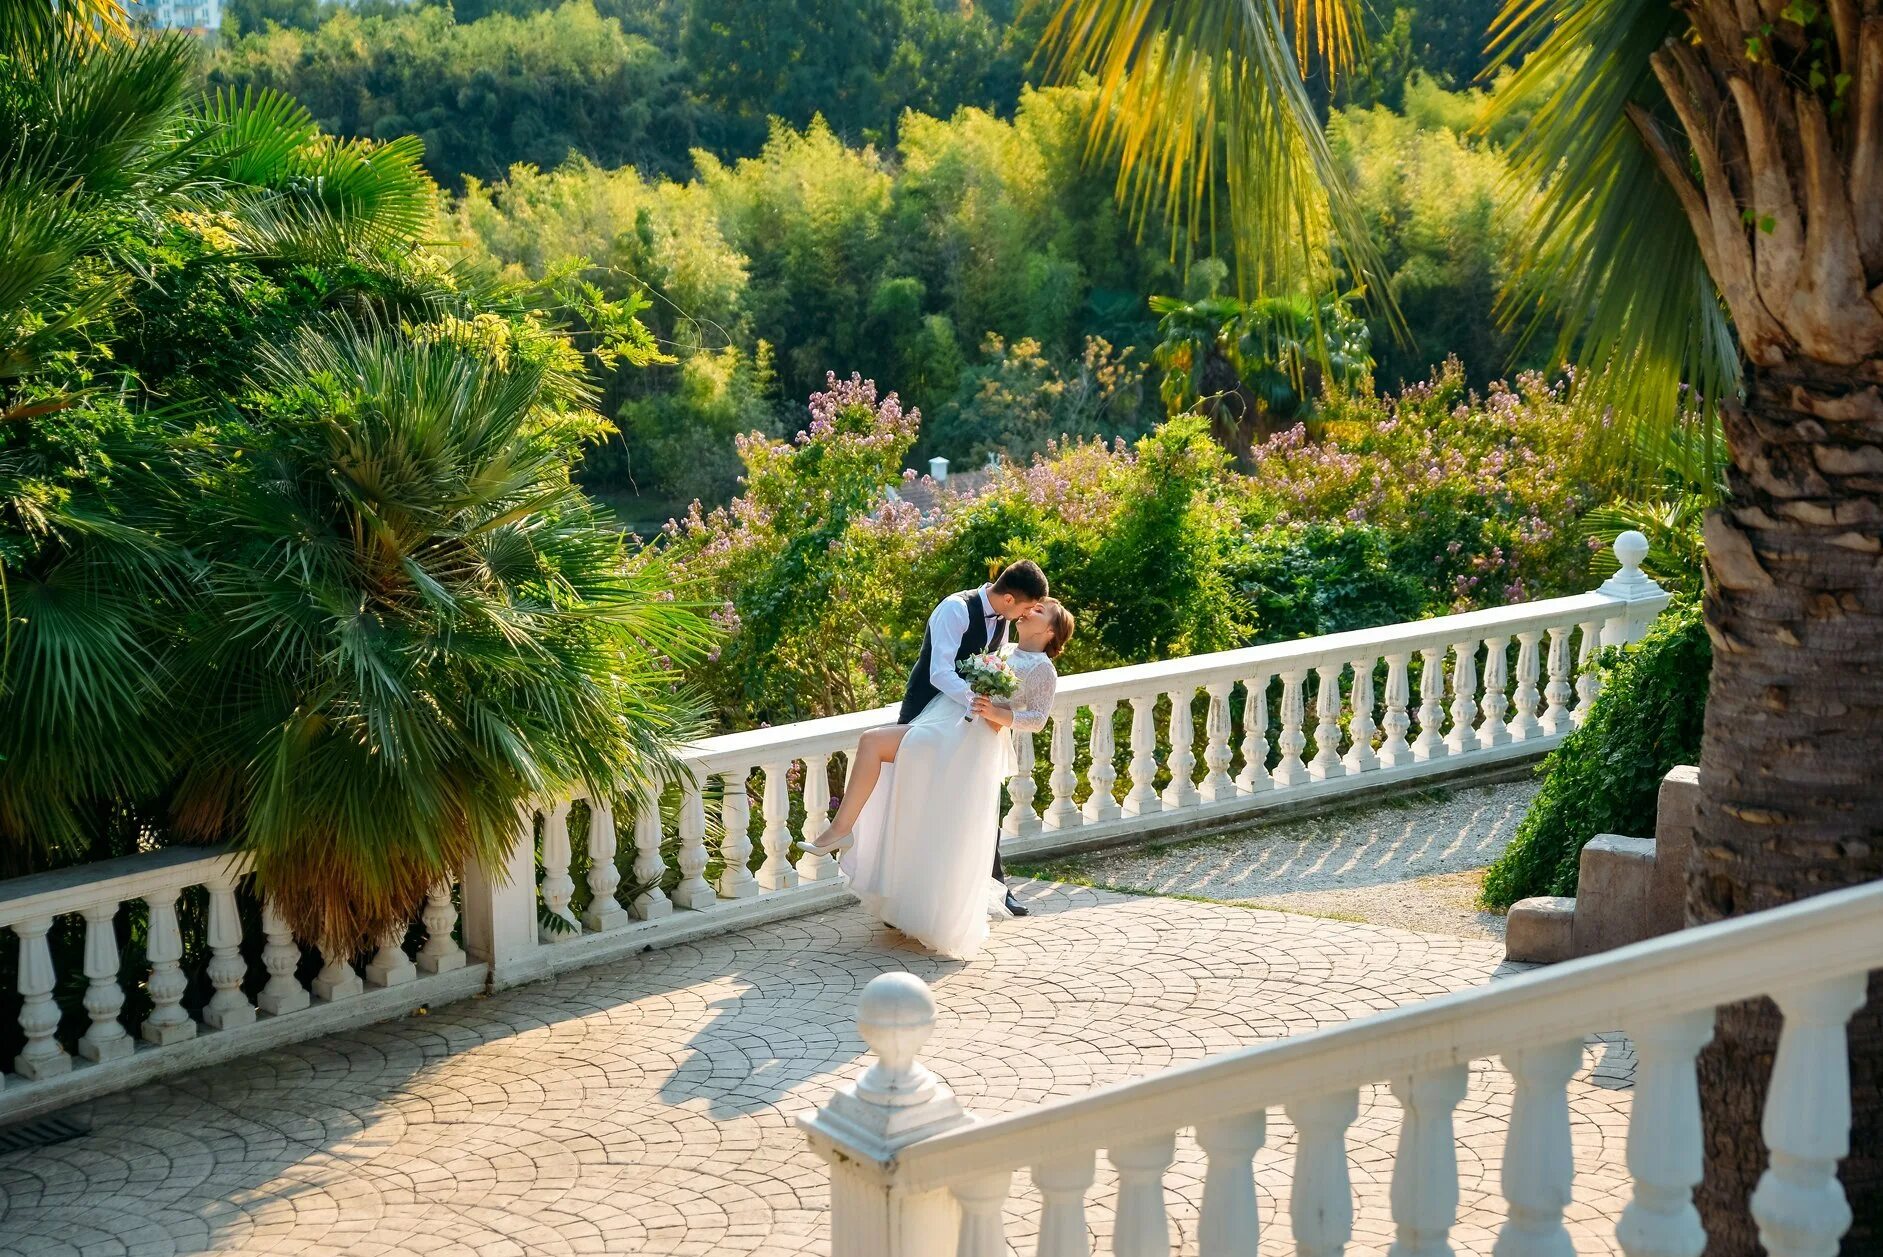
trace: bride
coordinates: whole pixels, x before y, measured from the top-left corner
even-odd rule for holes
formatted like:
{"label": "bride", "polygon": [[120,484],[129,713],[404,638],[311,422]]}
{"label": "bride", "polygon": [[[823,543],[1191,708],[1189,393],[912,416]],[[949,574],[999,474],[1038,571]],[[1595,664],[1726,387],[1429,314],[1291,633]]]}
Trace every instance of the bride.
{"label": "bride", "polygon": [[990,907],[999,903],[1004,889],[988,873],[998,839],[1000,786],[1017,768],[1012,735],[1029,736],[1046,726],[1057,687],[1056,658],[1074,633],[1074,617],[1057,601],[1048,597],[1015,624],[1016,647],[1006,656],[1019,681],[1012,699],[974,697],[968,718],[955,700],[937,694],[911,723],[873,730],[864,735],[841,805],[827,833],[811,849],[846,853],[841,865],[867,912],[935,952],[959,959],[973,959],[986,939]]}

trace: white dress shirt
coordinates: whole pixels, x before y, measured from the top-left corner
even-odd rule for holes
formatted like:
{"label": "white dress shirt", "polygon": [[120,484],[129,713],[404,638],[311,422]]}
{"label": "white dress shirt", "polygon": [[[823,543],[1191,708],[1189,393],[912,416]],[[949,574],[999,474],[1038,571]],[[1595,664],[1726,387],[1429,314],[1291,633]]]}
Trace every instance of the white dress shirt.
{"label": "white dress shirt", "polygon": [[974,695],[970,686],[955,669],[955,657],[971,622],[970,617],[977,613],[983,617],[987,632],[987,642],[992,646],[1001,621],[989,602],[990,585],[983,585],[972,600],[950,597],[942,601],[931,614],[928,623],[931,653],[929,679],[935,689],[958,703],[965,709],[971,707]]}

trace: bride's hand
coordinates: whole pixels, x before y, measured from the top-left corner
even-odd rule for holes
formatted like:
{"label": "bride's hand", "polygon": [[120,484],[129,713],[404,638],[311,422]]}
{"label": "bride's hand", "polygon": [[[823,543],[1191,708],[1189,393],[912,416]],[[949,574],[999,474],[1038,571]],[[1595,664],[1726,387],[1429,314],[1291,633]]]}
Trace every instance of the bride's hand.
{"label": "bride's hand", "polygon": [[973,698],[970,710],[972,715],[986,720],[997,727],[1004,726],[1005,709],[998,707],[988,696],[976,694]]}

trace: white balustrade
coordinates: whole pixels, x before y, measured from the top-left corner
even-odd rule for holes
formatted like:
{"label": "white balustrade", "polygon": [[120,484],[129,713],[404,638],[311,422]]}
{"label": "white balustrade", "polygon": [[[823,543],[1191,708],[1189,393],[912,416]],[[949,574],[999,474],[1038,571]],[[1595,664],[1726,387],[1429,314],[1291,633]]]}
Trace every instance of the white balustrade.
{"label": "white balustrade", "polygon": [[719,898],[732,900],[750,898],[762,892],[749,867],[753,848],[750,837],[750,806],[747,788],[748,769],[742,768],[721,775],[722,872],[718,885]]}
{"label": "white balustrade", "polygon": [[1412,748],[1406,736],[1411,726],[1408,710],[1410,695],[1408,670],[1410,656],[1404,652],[1387,655],[1388,674],[1385,698],[1385,715],[1382,723],[1384,738],[1377,754],[1377,763],[1380,767],[1391,768],[1414,762]]}
{"label": "white balustrade", "polygon": [[185,948],[176,910],[180,887],[164,886],[144,896],[148,921],[145,954],[152,967],[145,986],[153,1007],[140,1028],[141,1038],[156,1046],[167,1046],[196,1037],[196,1025],[181,1004],[189,984],[179,965]]}
{"label": "white balustrade", "polygon": [[1303,693],[1306,671],[1293,670],[1282,673],[1283,690],[1280,715],[1281,731],[1277,741],[1281,753],[1279,761],[1270,774],[1277,789],[1298,785],[1308,780],[1308,769],[1301,755],[1307,743],[1304,732],[1305,712]]}
{"label": "white balustrade", "polygon": [[591,796],[589,800],[589,820],[587,837],[589,902],[582,916],[583,925],[592,932],[604,932],[625,926],[631,920],[628,911],[618,902],[617,893],[621,879],[617,864],[618,838],[612,802],[604,796]]}
{"label": "white balustrade", "polygon": [[662,826],[659,796],[651,789],[644,789],[636,800],[634,830],[635,859],[631,868],[637,883],[642,888],[630,904],[630,916],[641,921],[656,920],[669,916],[674,908],[662,885],[666,870],[661,848]]}
{"label": "white balustrade", "polygon": [[257,1012],[240,989],[246,974],[246,965],[240,953],[242,928],[235,895],[236,879],[231,871],[219,871],[207,883],[209,895],[209,916],[206,941],[211,950],[211,958],[205,969],[215,990],[204,1010],[203,1020],[206,1025],[219,1030],[231,1030],[253,1024]]}
{"label": "white balustrade", "polygon": [[1559,1043],[1505,1053],[1503,1060],[1514,1081],[1514,1095],[1500,1183],[1509,1206],[1509,1216],[1496,1241],[1492,1257],[1574,1257],[1574,1246],[1562,1217],[1572,1197],[1574,1168],[1567,1087],[1584,1060],[1580,1037]]}
{"label": "white balustrade", "polygon": [[1371,771],[1379,766],[1379,759],[1373,741],[1377,728],[1373,713],[1375,704],[1374,677],[1375,660],[1369,656],[1352,661],[1352,677],[1349,700],[1349,749],[1342,760],[1349,774]]}
{"label": "white balustrade", "polygon": [[1237,780],[1238,787],[1246,795],[1273,789],[1273,784],[1267,764],[1269,755],[1267,701],[1268,676],[1260,675],[1244,680],[1245,699],[1242,748],[1244,766]]}
{"label": "white balustrade", "polygon": [[[1585,1035],[1621,1024],[1633,1038],[1638,1061],[1626,1155],[1634,1192],[1615,1230],[1626,1257],[1699,1257],[1707,1242],[1691,1197],[1702,1171],[1701,1124],[1694,1063],[1718,1007],[1770,993],[1785,1017],[1763,1128],[1771,1166],[1749,1202],[1772,1257],[1833,1257],[1852,1216],[1836,1173],[1848,1150],[1851,1104],[1845,1024],[1864,999],[1867,971],[1883,966],[1883,882],[1826,893],[1778,909],[1698,927],[1290,1038],[1262,1043],[983,1122],[963,1114],[917,1057],[933,1026],[933,1003],[919,979],[902,972],[875,979],[894,991],[866,991],[858,1020],[880,1061],[801,1125],[832,1168],[831,1252],[836,1257],[915,1257],[1009,1252],[1000,1221],[1015,1171],[1028,1166],[1040,1200],[1039,1255],[1089,1257],[1085,1199],[1094,1181],[1093,1148],[1104,1148],[1119,1181],[1110,1249],[1118,1257],[1169,1257],[1177,1224],[1194,1235],[1199,1257],[1244,1257],[1257,1251],[1262,1227],[1253,1164],[1267,1133],[1266,1107],[1279,1106],[1295,1129],[1289,1212],[1297,1255],[1337,1257],[1354,1241],[1355,1183],[1371,1194],[1382,1177],[1369,1160],[1360,1176],[1346,1145],[1364,1087],[1386,1081],[1401,1110],[1387,1193],[1395,1231],[1391,1257],[1448,1257],[1461,1191],[1454,1114],[1466,1094],[1472,1061],[1499,1057],[1515,1081],[1500,1181],[1509,1208],[1492,1250],[1500,1257],[1573,1257],[1565,1215],[1576,1187],[1568,1092],[1583,1064]],[[1165,1184],[1179,1132],[1191,1129],[1208,1162],[1195,1225],[1174,1215]]]}
{"label": "white balustrade", "polygon": [[403,985],[418,980],[417,965],[404,949],[405,937],[409,928],[407,924],[401,923],[388,929],[379,939],[377,949],[366,965],[365,978],[368,983],[381,988]]}
{"label": "white balustrade", "polygon": [[1420,708],[1418,714],[1419,732],[1412,748],[1414,761],[1425,762],[1446,756],[1449,751],[1442,732],[1444,713],[1443,701],[1445,684],[1443,647],[1426,647],[1421,650]]}
{"label": "white balustrade", "polygon": [[[1054,796],[1043,817],[1043,829],[1062,830],[1077,828],[1083,824],[1084,815],[1076,799],[1078,780],[1076,764],[1076,730],[1077,708],[1062,706],[1052,714],[1049,752],[1051,765],[1050,783]],[[1028,735],[1015,734],[1017,739]]]}
{"label": "white balustrade", "polygon": [[672,894],[672,902],[680,909],[698,911],[710,909],[719,901],[704,874],[710,860],[706,843],[706,825],[701,783],[689,775],[682,783],[678,827],[679,846],[676,861],[681,877]]}
{"label": "white balustrade", "polygon": [[427,936],[418,953],[417,964],[422,973],[432,975],[450,972],[465,967],[467,956],[455,939],[454,932],[458,924],[458,912],[453,900],[453,888],[450,879],[441,879],[429,889],[421,917],[427,931]]}
{"label": "white balustrade", "polygon": [[1006,783],[1010,805],[1001,821],[1001,833],[1010,836],[1026,836],[1040,832],[1043,826],[1042,819],[1033,803],[1038,790],[1034,777],[1035,755],[1032,735],[1017,732],[1012,735],[1016,766],[1015,773]]}
{"label": "white balustrade", "polygon": [[543,872],[540,889],[541,903],[546,919],[539,927],[539,942],[546,944],[570,943],[580,936],[581,926],[570,907],[575,887],[570,871],[572,855],[569,827],[572,800],[560,800],[544,808],[542,812],[541,856]]}
{"label": "white balustrade", "polygon": [[119,982],[120,960],[115,927],[117,901],[89,904],[82,911],[85,924],[84,973],[89,983],[82,1003],[92,1022],[78,1044],[81,1055],[90,1061],[101,1062],[130,1056],[135,1045],[118,1019],[126,998]]}
{"label": "white balustrade", "polygon": [[1602,621],[1585,621],[1579,625],[1581,647],[1575,688],[1578,698],[1571,718],[1573,724],[1578,727],[1585,721],[1601,687],[1600,677],[1595,666],[1595,659],[1600,649]]}
{"label": "white balustrade", "polygon": [[270,976],[257,998],[258,1009],[275,1017],[310,1006],[311,996],[298,980],[297,971],[302,957],[300,948],[271,896],[264,899],[262,910],[262,927],[266,941],[262,951],[262,963]]}
{"label": "white balustrade", "polygon": [[1505,744],[1511,740],[1507,719],[1510,705],[1506,693],[1508,682],[1507,637],[1493,636],[1485,640],[1486,658],[1483,695],[1480,705],[1481,718],[1476,729],[1479,748],[1487,749]]}
{"label": "white balustrade", "polygon": [[[809,845],[829,828],[831,797],[829,782],[830,755],[809,755],[804,758],[803,802],[805,814],[803,842]],[[836,858],[813,851],[806,845],[796,865],[796,871],[800,881],[813,883],[838,877],[840,872]],[[847,762],[854,764],[856,754],[851,750]]]}
{"label": "white balustrade", "polygon": [[364,993],[364,983],[345,953],[337,950],[330,953],[324,947],[321,952],[325,964],[312,980],[311,987],[316,998],[330,1004],[357,998]]}
{"label": "white balustrade", "polygon": [[1315,757],[1308,764],[1309,779],[1318,781],[1346,776],[1347,768],[1340,751],[1340,719],[1342,704],[1340,681],[1342,665],[1319,667],[1316,697]]}
{"label": "white balustrade", "polygon": [[1478,713],[1476,657],[1477,640],[1456,643],[1452,649],[1453,665],[1452,682],[1451,725],[1445,739],[1448,753],[1455,756],[1481,749],[1475,728]]}
{"label": "white balustrade", "polygon": [[1168,750],[1166,765],[1169,781],[1161,797],[1166,811],[1177,811],[1196,806],[1202,800],[1195,781],[1194,726],[1192,707],[1195,690],[1187,687],[1169,693]]}
{"label": "white balustrade", "polygon": [[1083,808],[1083,815],[1087,824],[1102,824],[1117,820],[1122,813],[1114,792],[1116,779],[1114,730],[1113,722],[1117,704],[1113,699],[1092,704],[1092,723],[1089,749],[1090,761],[1088,772],[1089,793]]}
{"label": "white balustrade", "polygon": [[1198,790],[1202,802],[1213,803],[1225,802],[1238,797],[1238,787],[1228,771],[1233,761],[1231,745],[1230,695],[1234,686],[1234,681],[1225,679],[1214,682],[1207,687],[1208,703],[1206,718],[1205,776]]}
{"label": "white balustrade", "polygon": [[1538,736],[1543,731],[1537,715],[1541,695],[1538,687],[1540,633],[1533,631],[1518,634],[1517,686],[1514,698],[1515,714],[1508,727],[1512,739],[1522,741]]}
{"label": "white balustrade", "polygon": [[17,988],[23,998],[19,1023],[26,1040],[15,1061],[15,1070],[22,1078],[40,1081],[71,1070],[72,1060],[55,1037],[61,1013],[52,997],[57,983],[47,938],[52,922],[50,916],[16,922],[13,926],[18,942]]}
{"label": "white balustrade", "polygon": [[1565,732],[1570,726],[1570,707],[1574,694],[1570,680],[1570,643],[1573,626],[1550,626],[1547,666],[1548,679],[1544,694],[1546,707],[1539,721],[1544,736],[1551,736]]}
{"label": "white balustrade", "polygon": [[765,855],[756,879],[763,890],[772,891],[787,889],[797,884],[797,874],[790,857],[792,840],[789,828],[790,810],[789,761],[769,761],[761,767],[764,779],[762,840]]}
{"label": "white balustrade", "polygon": [[1130,789],[1124,801],[1122,811],[1125,817],[1131,818],[1155,814],[1162,810],[1162,801],[1154,785],[1159,765],[1156,756],[1157,741],[1154,719],[1157,694],[1133,694],[1129,699],[1133,712],[1131,734]]}

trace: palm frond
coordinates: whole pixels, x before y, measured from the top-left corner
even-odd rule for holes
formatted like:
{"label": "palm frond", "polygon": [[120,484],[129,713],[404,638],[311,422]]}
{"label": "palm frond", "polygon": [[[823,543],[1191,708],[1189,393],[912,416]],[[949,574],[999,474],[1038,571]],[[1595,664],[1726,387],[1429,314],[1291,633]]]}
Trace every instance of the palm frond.
{"label": "palm frond", "polygon": [[[1324,289],[1330,268],[1329,244],[1378,308],[1390,311],[1385,272],[1359,214],[1345,191],[1302,79],[1310,52],[1330,75],[1342,73],[1354,54],[1359,24],[1352,0],[1293,0],[1287,22],[1272,0],[1176,0],[1156,7],[1127,0],[1062,0],[1041,44],[1053,77],[1068,81],[1090,74],[1098,89],[1091,146],[1118,160],[1118,194],[1141,226],[1161,209],[1176,241],[1182,233],[1200,241],[1225,230],[1232,241],[1239,291],[1245,296]],[[1219,197],[1227,203],[1219,225]]]}
{"label": "palm frond", "polygon": [[1662,177],[1638,129],[1638,120],[1667,114],[1666,100],[1649,64],[1655,49],[1685,31],[1687,19],[1660,0],[1573,0],[1554,6],[1539,0],[1510,0],[1493,27],[1492,68],[1515,67],[1493,100],[1491,122],[1521,110],[1530,119],[1510,148],[1512,192],[1527,199],[1540,184],[1549,189],[1527,216],[1499,314],[1528,338],[1553,319],[1560,328],[1555,355],[1578,366],[1577,397],[1594,413],[1606,413],[1622,434],[1611,446],[1625,454],[1640,448],[1628,432],[1637,425],[1664,432],[1680,428],[1738,386],[1738,358],[1728,319],[1678,197]]}
{"label": "palm frond", "polygon": [[129,33],[130,25],[122,0],[10,0],[0,6],[0,53],[18,55],[58,39],[92,42]]}

